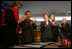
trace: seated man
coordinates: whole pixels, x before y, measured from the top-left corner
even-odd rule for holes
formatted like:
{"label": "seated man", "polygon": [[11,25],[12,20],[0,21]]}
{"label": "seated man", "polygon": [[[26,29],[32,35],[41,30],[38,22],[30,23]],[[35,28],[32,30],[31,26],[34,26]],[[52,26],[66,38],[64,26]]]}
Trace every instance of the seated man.
{"label": "seated man", "polygon": [[[31,16],[31,12],[30,11],[26,11],[25,14],[27,17],[21,24],[20,22],[20,26],[22,30],[22,35],[21,33],[22,39],[23,44],[26,44],[34,42],[34,36],[33,32],[33,27],[35,27],[34,29],[36,29],[36,24],[35,25],[36,21],[30,20]],[[35,26],[33,26],[33,25],[34,25]]]}

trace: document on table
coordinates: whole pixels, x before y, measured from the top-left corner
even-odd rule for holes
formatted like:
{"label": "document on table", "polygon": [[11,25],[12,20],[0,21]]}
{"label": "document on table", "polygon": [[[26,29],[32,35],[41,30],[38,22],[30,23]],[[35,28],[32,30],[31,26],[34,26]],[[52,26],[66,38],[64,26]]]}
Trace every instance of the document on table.
{"label": "document on table", "polygon": [[30,44],[26,45],[22,45],[25,47],[37,48],[41,48],[43,46],[41,45],[35,45]]}

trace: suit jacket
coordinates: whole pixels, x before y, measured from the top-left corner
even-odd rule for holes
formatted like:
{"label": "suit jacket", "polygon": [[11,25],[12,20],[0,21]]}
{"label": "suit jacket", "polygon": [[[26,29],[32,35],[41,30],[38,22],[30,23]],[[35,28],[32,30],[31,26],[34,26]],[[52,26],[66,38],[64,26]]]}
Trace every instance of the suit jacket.
{"label": "suit jacket", "polygon": [[59,29],[58,25],[56,26],[50,25],[52,26],[52,30],[53,38],[54,40],[52,41],[58,41],[59,32],[58,29]]}
{"label": "suit jacket", "polygon": [[20,23],[20,27],[22,28],[22,32],[21,37],[22,35],[22,41],[25,42],[33,42],[34,38],[33,29],[32,25],[30,24],[31,20],[29,20],[25,19],[24,21]]}
{"label": "suit jacket", "polygon": [[32,23],[33,30],[38,28],[37,27],[36,23],[35,22],[33,25]]}
{"label": "suit jacket", "polygon": [[43,22],[41,22],[41,26],[40,27],[42,36],[46,38],[50,38],[53,39],[52,29],[50,20],[49,23],[46,28],[45,25],[45,21]]}
{"label": "suit jacket", "polygon": [[66,23],[64,28],[63,25],[65,24],[62,23],[61,25],[63,26],[60,28],[62,33],[67,37],[68,37],[68,33],[71,33],[71,28],[69,23]]}

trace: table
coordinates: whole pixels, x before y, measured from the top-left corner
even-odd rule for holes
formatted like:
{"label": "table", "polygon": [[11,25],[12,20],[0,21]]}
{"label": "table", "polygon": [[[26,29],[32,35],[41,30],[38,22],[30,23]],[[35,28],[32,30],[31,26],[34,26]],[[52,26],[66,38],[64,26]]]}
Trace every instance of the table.
{"label": "table", "polygon": [[58,42],[54,42],[50,44],[49,45],[50,42],[45,43],[41,42],[37,43],[28,44],[19,46],[9,47],[12,48],[66,48],[64,47],[58,47],[58,43],[57,45]]}
{"label": "table", "polygon": [[44,47],[42,48],[66,48],[62,46],[63,47],[58,47],[57,42],[49,45],[47,45]]}

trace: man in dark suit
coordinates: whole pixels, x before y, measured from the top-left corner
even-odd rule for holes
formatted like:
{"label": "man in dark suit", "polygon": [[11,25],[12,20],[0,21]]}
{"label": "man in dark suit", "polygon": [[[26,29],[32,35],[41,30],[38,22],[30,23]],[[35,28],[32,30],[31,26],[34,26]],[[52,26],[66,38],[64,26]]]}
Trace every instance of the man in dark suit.
{"label": "man in dark suit", "polygon": [[25,14],[27,17],[21,24],[20,22],[20,26],[22,30],[22,34],[21,35],[22,39],[22,43],[25,44],[31,43],[34,42],[34,34],[33,29],[36,29],[36,21],[34,21],[30,19],[31,17],[31,12],[30,11],[26,11]]}
{"label": "man in dark suit", "polygon": [[60,27],[61,31],[65,37],[65,38],[69,38],[71,41],[71,28],[69,22],[68,24],[66,18],[63,18],[62,20],[61,29]]}
{"label": "man in dark suit", "polygon": [[51,23],[48,19],[48,14],[46,12],[43,16],[43,18],[46,20],[43,22],[41,22],[41,27],[40,25],[41,33],[41,41],[44,42],[52,42],[53,41],[53,37],[52,30]]}
{"label": "man in dark suit", "polygon": [[59,36],[58,31],[58,27],[59,29],[58,25],[58,21],[55,20],[54,22],[54,15],[55,17],[54,13],[51,13],[49,16],[49,21],[50,19],[52,29],[53,39],[54,42],[58,42],[58,34]]}

